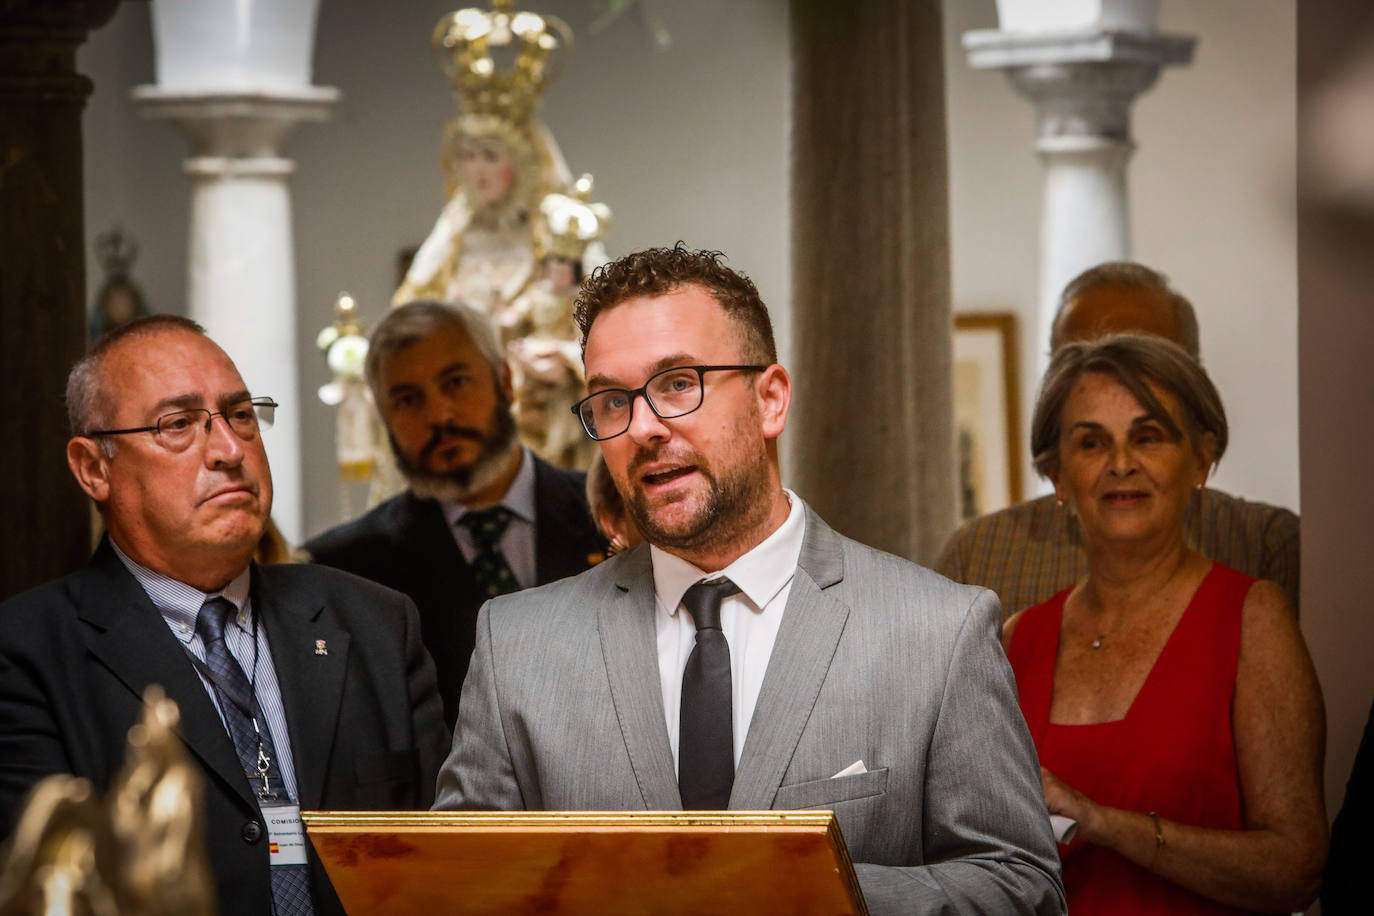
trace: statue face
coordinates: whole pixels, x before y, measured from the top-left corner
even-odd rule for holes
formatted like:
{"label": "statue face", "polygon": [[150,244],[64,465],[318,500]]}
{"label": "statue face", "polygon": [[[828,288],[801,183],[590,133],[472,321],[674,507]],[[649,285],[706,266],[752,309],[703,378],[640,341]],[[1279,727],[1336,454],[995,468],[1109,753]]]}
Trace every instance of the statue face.
{"label": "statue face", "polygon": [[463,183],[475,202],[484,207],[499,204],[507,197],[514,183],[516,168],[514,157],[506,143],[494,137],[467,138],[462,142],[459,152],[459,164]]}

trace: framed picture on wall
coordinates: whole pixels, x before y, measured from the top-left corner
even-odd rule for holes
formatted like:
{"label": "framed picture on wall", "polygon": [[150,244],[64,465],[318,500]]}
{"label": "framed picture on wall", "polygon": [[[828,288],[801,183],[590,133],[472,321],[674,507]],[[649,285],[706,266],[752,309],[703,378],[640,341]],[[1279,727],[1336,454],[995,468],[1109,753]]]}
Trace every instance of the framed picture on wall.
{"label": "framed picture on wall", "polygon": [[1023,499],[1018,353],[1016,315],[1009,312],[989,313],[957,313],[954,317],[953,350],[953,384],[959,477],[958,510],[963,520],[1011,505]]}

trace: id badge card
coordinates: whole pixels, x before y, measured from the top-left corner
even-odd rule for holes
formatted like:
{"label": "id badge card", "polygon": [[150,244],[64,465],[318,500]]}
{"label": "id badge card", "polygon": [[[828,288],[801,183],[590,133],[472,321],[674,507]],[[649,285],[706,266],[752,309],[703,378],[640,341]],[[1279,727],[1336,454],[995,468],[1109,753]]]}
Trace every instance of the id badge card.
{"label": "id badge card", "polygon": [[261,807],[261,811],[267,827],[269,846],[269,861],[271,866],[304,865],[307,861],[303,826],[298,805],[274,805]]}

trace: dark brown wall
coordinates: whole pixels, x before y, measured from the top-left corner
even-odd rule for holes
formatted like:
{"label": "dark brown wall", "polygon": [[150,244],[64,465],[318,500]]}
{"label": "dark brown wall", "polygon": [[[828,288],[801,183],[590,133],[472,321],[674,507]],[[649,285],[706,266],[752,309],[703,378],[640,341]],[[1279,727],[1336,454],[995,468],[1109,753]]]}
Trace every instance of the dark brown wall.
{"label": "dark brown wall", "polygon": [[[1303,627],[1322,681],[1328,714],[1327,795],[1329,814],[1336,814],[1374,692],[1374,485],[1374,376],[1368,367],[1374,348],[1374,188],[1367,183],[1356,193],[1334,194],[1325,189],[1330,177],[1313,132],[1321,95],[1347,75],[1352,62],[1374,59],[1374,12],[1364,0],[1306,0],[1298,4],[1299,178],[1299,324]],[[1374,83],[1365,84],[1364,112],[1374,108]]]}
{"label": "dark brown wall", "polygon": [[67,473],[64,456],[67,428],[62,394],[66,371],[82,352],[85,336],[81,113],[91,82],[75,72],[75,51],[90,29],[104,22],[114,11],[116,0],[26,0],[0,3],[0,508],[0,599],[81,565],[89,551],[89,517],[86,501]]}

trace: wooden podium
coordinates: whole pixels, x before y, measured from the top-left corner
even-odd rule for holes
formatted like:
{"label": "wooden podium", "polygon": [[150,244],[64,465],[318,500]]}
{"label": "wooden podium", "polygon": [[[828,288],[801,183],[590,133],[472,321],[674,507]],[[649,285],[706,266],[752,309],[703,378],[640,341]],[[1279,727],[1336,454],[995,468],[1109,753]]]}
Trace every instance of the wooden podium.
{"label": "wooden podium", "polygon": [[831,811],[766,811],[762,812],[303,812],[307,833],[349,916],[398,913],[693,914],[776,913],[866,916],[867,911],[841,834]]}

